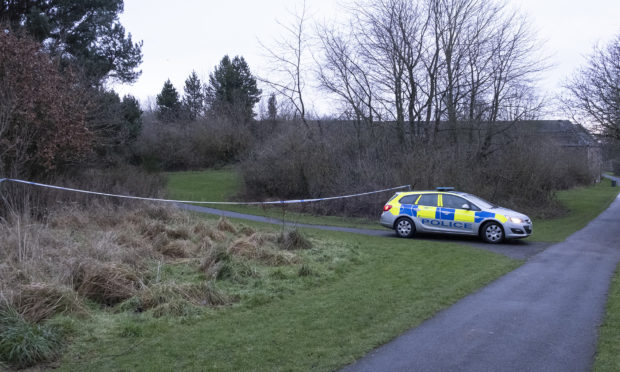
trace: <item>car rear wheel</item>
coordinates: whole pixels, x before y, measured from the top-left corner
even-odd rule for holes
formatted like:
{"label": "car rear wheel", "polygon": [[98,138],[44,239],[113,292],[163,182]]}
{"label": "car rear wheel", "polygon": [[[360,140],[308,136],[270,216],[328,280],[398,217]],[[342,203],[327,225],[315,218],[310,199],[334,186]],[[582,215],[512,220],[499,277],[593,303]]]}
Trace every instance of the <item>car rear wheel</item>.
{"label": "car rear wheel", "polygon": [[402,238],[409,238],[413,236],[415,232],[415,226],[412,220],[408,218],[404,217],[398,219],[395,223],[395,230],[397,235]]}
{"label": "car rear wheel", "polygon": [[481,236],[484,241],[491,244],[496,244],[502,242],[504,239],[504,232],[502,227],[499,223],[495,222],[488,222],[482,226],[481,232]]}

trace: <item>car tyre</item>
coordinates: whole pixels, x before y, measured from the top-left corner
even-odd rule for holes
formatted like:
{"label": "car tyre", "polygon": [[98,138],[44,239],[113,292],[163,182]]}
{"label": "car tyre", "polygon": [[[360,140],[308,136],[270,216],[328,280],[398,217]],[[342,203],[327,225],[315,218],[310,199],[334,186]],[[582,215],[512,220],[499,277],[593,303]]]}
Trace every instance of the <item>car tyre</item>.
{"label": "car tyre", "polygon": [[495,222],[487,222],[482,226],[481,231],[481,236],[483,240],[487,243],[492,244],[496,244],[500,243],[504,240],[505,236],[503,228],[499,223]]}
{"label": "car tyre", "polygon": [[395,221],[394,228],[397,235],[402,238],[409,238],[413,236],[415,232],[415,226],[414,222],[410,219],[405,217],[402,217]]}

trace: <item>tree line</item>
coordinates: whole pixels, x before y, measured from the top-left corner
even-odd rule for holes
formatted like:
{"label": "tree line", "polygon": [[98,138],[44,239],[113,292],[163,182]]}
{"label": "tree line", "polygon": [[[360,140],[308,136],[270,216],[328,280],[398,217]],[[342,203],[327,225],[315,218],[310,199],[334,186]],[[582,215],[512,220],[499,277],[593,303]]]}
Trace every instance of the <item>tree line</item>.
{"label": "tree line", "polygon": [[[548,65],[526,17],[500,0],[358,0],[345,9],[349,17],[344,23],[311,25],[304,7],[283,26],[282,38],[265,47],[272,69],[268,76],[254,76],[243,56],[224,56],[204,83],[194,70],[187,78],[181,95],[168,79],[156,99],[155,117],[161,122],[209,121],[211,130],[200,135],[209,136],[211,145],[229,154],[218,159],[240,160],[239,153],[231,154],[229,148],[239,146],[230,130],[220,127],[255,122],[256,105],[263,95],[259,83],[271,90],[260,117],[273,122],[283,116],[303,124],[310,139],[319,125],[308,106],[307,88],[314,83],[335,102],[334,118],[351,121],[359,139],[357,147],[364,146],[361,134],[390,126],[398,143],[405,151],[421,144],[434,144],[440,137],[449,138],[451,147],[460,147],[464,132],[476,146],[465,153],[472,160],[484,159],[498,150],[493,138],[504,130],[505,124],[539,117],[544,104],[535,84]],[[123,0],[8,0],[0,6],[0,140],[0,173],[18,177],[43,176],[79,163],[113,165],[121,161],[143,162],[135,145],[142,135],[145,119],[138,100],[130,95],[122,97],[108,87],[110,82],[133,83],[141,74],[142,42],[134,42],[117,17],[123,9]],[[596,123],[596,132],[614,140],[620,139],[620,37],[616,37],[608,46],[595,49],[587,65],[566,83],[565,107],[575,119]],[[248,150],[260,140],[260,133],[245,133],[243,144]]]}
{"label": "tree line", "polygon": [[185,81],[183,97],[180,97],[178,92],[169,79],[165,82],[161,91],[156,98],[156,114],[158,119],[162,121],[176,121],[181,120],[192,121],[209,116],[218,116],[222,115],[231,118],[233,122],[247,123],[254,118],[254,106],[260,99],[262,91],[257,88],[257,82],[244,58],[240,56],[236,56],[232,59],[227,55],[222,58],[219,64],[210,75],[208,83],[203,83],[194,70]]}

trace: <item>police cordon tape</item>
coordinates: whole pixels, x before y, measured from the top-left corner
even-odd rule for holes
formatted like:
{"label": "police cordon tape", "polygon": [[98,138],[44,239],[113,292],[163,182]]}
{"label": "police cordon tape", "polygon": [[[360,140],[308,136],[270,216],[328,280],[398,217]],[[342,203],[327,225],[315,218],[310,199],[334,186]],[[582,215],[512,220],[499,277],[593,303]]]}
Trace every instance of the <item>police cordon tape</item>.
{"label": "police cordon tape", "polygon": [[259,202],[227,202],[205,201],[177,200],[170,199],[152,198],[124,195],[105,193],[78,189],[63,187],[11,178],[1,178],[0,183],[6,181],[19,183],[54,189],[74,192],[95,195],[121,198],[150,201],[177,203],[207,204],[214,205],[265,205],[288,204],[293,204],[314,202],[349,198],[374,194],[401,189],[411,189],[411,185],[406,185],[390,188],[361,193],[346,195],[321,198],[303,199]]}

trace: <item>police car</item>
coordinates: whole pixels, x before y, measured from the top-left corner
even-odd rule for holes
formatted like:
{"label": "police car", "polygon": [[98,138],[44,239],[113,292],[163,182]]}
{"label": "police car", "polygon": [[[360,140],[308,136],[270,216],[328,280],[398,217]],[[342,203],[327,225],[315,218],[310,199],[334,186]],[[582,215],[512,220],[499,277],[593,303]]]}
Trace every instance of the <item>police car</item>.
{"label": "police car", "polygon": [[529,217],[525,215],[512,210],[496,206],[475,195],[456,191],[452,188],[438,188],[434,191],[413,191],[396,193],[385,205],[380,219],[381,225],[395,230],[398,236],[405,238],[411,237],[417,232],[457,234],[479,236],[488,243],[496,244],[506,239],[524,238],[532,234],[532,223]]}

